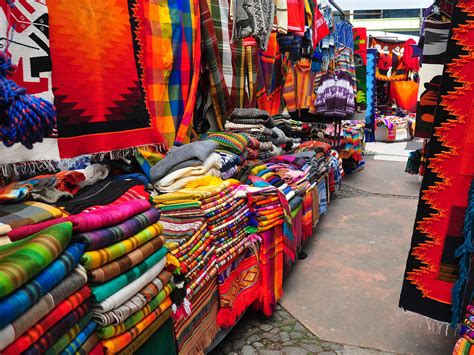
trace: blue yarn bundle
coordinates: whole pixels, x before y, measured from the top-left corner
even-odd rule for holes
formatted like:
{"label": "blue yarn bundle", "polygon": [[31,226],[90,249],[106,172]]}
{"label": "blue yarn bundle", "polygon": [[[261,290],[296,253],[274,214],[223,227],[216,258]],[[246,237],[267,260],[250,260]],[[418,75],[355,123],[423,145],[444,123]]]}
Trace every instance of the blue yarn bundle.
{"label": "blue yarn bundle", "polygon": [[26,94],[26,89],[19,86],[12,80],[7,79],[7,75],[11,75],[16,68],[12,64],[10,58],[4,53],[0,53],[0,138],[7,147],[19,142],[29,149],[33,149],[33,143],[42,142],[43,138],[51,134],[56,124],[56,111],[54,106],[46,100],[30,95]]}

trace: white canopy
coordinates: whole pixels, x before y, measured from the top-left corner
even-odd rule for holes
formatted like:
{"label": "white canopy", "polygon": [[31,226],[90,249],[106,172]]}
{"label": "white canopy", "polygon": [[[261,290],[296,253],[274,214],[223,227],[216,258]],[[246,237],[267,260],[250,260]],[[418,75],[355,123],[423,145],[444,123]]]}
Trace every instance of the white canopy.
{"label": "white canopy", "polygon": [[434,0],[387,0],[383,1],[365,0],[335,0],[341,9],[345,11],[354,10],[370,10],[393,9],[403,9],[426,8],[433,4]]}

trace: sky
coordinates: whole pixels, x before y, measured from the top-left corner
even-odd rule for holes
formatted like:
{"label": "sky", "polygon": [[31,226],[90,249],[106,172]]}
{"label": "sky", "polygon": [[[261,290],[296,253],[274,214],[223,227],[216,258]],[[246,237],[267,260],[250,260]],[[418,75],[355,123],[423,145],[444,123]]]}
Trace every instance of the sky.
{"label": "sky", "polygon": [[378,0],[334,0],[343,10],[356,10],[397,9],[420,8],[425,8],[430,6],[433,2],[433,0],[386,0],[382,1]]}

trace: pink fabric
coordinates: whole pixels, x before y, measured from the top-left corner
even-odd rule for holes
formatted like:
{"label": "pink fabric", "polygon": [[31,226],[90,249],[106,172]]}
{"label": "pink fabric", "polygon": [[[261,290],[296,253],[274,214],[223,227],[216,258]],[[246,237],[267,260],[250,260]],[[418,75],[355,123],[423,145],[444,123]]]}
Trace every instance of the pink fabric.
{"label": "pink fabric", "polygon": [[121,204],[109,206],[87,213],[83,213],[55,219],[32,225],[16,228],[8,233],[10,240],[15,241],[25,238],[50,226],[63,222],[69,221],[73,223],[73,232],[87,232],[115,225],[149,209],[151,206],[150,202],[145,200],[133,200]]}

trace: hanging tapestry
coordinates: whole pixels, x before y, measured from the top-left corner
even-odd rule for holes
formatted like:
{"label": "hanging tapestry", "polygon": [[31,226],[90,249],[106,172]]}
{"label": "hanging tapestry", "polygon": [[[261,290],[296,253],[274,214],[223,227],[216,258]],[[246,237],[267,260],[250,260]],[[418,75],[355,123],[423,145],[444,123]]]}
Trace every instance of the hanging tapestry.
{"label": "hanging tapestry", "polygon": [[451,21],[438,21],[433,19],[427,19],[425,23],[425,31],[423,47],[422,64],[419,74],[420,82],[418,92],[418,97],[415,136],[421,138],[430,138],[432,131],[435,112],[438,104],[440,86],[445,60],[446,49],[451,25]]}
{"label": "hanging tapestry", "polygon": [[[17,1],[12,5],[8,5],[8,1],[3,1],[0,5],[0,38],[0,50],[7,48],[7,53],[17,68],[11,79],[27,90],[27,94],[33,94],[50,102],[54,101],[51,83],[51,59],[49,53],[49,35],[48,10],[45,2],[33,1]],[[22,162],[46,160],[59,160],[59,154],[57,140],[56,129],[53,134],[39,143],[35,143],[32,150],[26,148],[22,145],[16,144],[8,148],[0,144],[0,165],[16,162]],[[10,26],[10,39],[5,37]]]}
{"label": "hanging tapestry", "polygon": [[423,181],[411,246],[399,305],[406,310],[413,311],[440,321],[449,322],[451,318],[452,288],[459,276],[459,260],[454,253],[463,242],[463,226],[468,200],[468,189],[474,175],[474,136],[468,133],[474,131],[474,118],[471,111],[474,106],[474,4],[467,0],[459,0],[453,16],[452,35],[448,42],[446,54],[446,63],[440,91],[440,105],[436,112],[433,127],[433,134],[430,143],[429,161]]}
{"label": "hanging tapestry", "polygon": [[357,91],[356,102],[359,110],[365,110],[367,105],[366,91],[367,91],[366,75],[367,75],[366,69],[367,61],[367,32],[366,28],[353,28],[354,46],[354,60],[356,69]]}
{"label": "hanging tapestry", "polygon": [[365,138],[366,142],[375,142],[375,119],[376,97],[376,83],[375,74],[377,50],[375,49],[367,49],[367,76],[366,74],[367,95],[366,102],[367,100],[367,105],[365,117]]}
{"label": "hanging tapestry", "polygon": [[409,112],[416,112],[417,103],[418,83],[412,80],[408,80],[406,81],[398,81],[390,82],[390,96],[391,100],[395,100],[397,107],[401,108]]}
{"label": "hanging tapestry", "polygon": [[385,81],[406,80],[408,76],[408,71],[403,61],[404,49],[404,42],[389,42],[374,38],[371,38],[370,43],[370,48],[375,48],[378,52],[378,57],[376,69],[376,80]]}
{"label": "hanging tapestry", "polygon": [[[49,2],[51,54],[54,69],[53,84],[58,123],[60,155],[63,159],[89,153],[104,152],[157,143],[163,143],[156,121],[152,120],[150,107],[146,100],[146,75],[155,68],[146,64],[151,60],[168,60],[167,65],[171,64],[165,54],[169,52],[163,48],[152,53],[162,53],[150,58],[148,43],[144,45],[140,35],[142,23],[133,16],[133,9],[141,4],[136,1],[100,1],[86,0],[81,2],[61,0]],[[155,41],[162,44],[167,41]],[[152,7],[149,11],[159,9]],[[152,37],[148,40],[154,42]]]}

